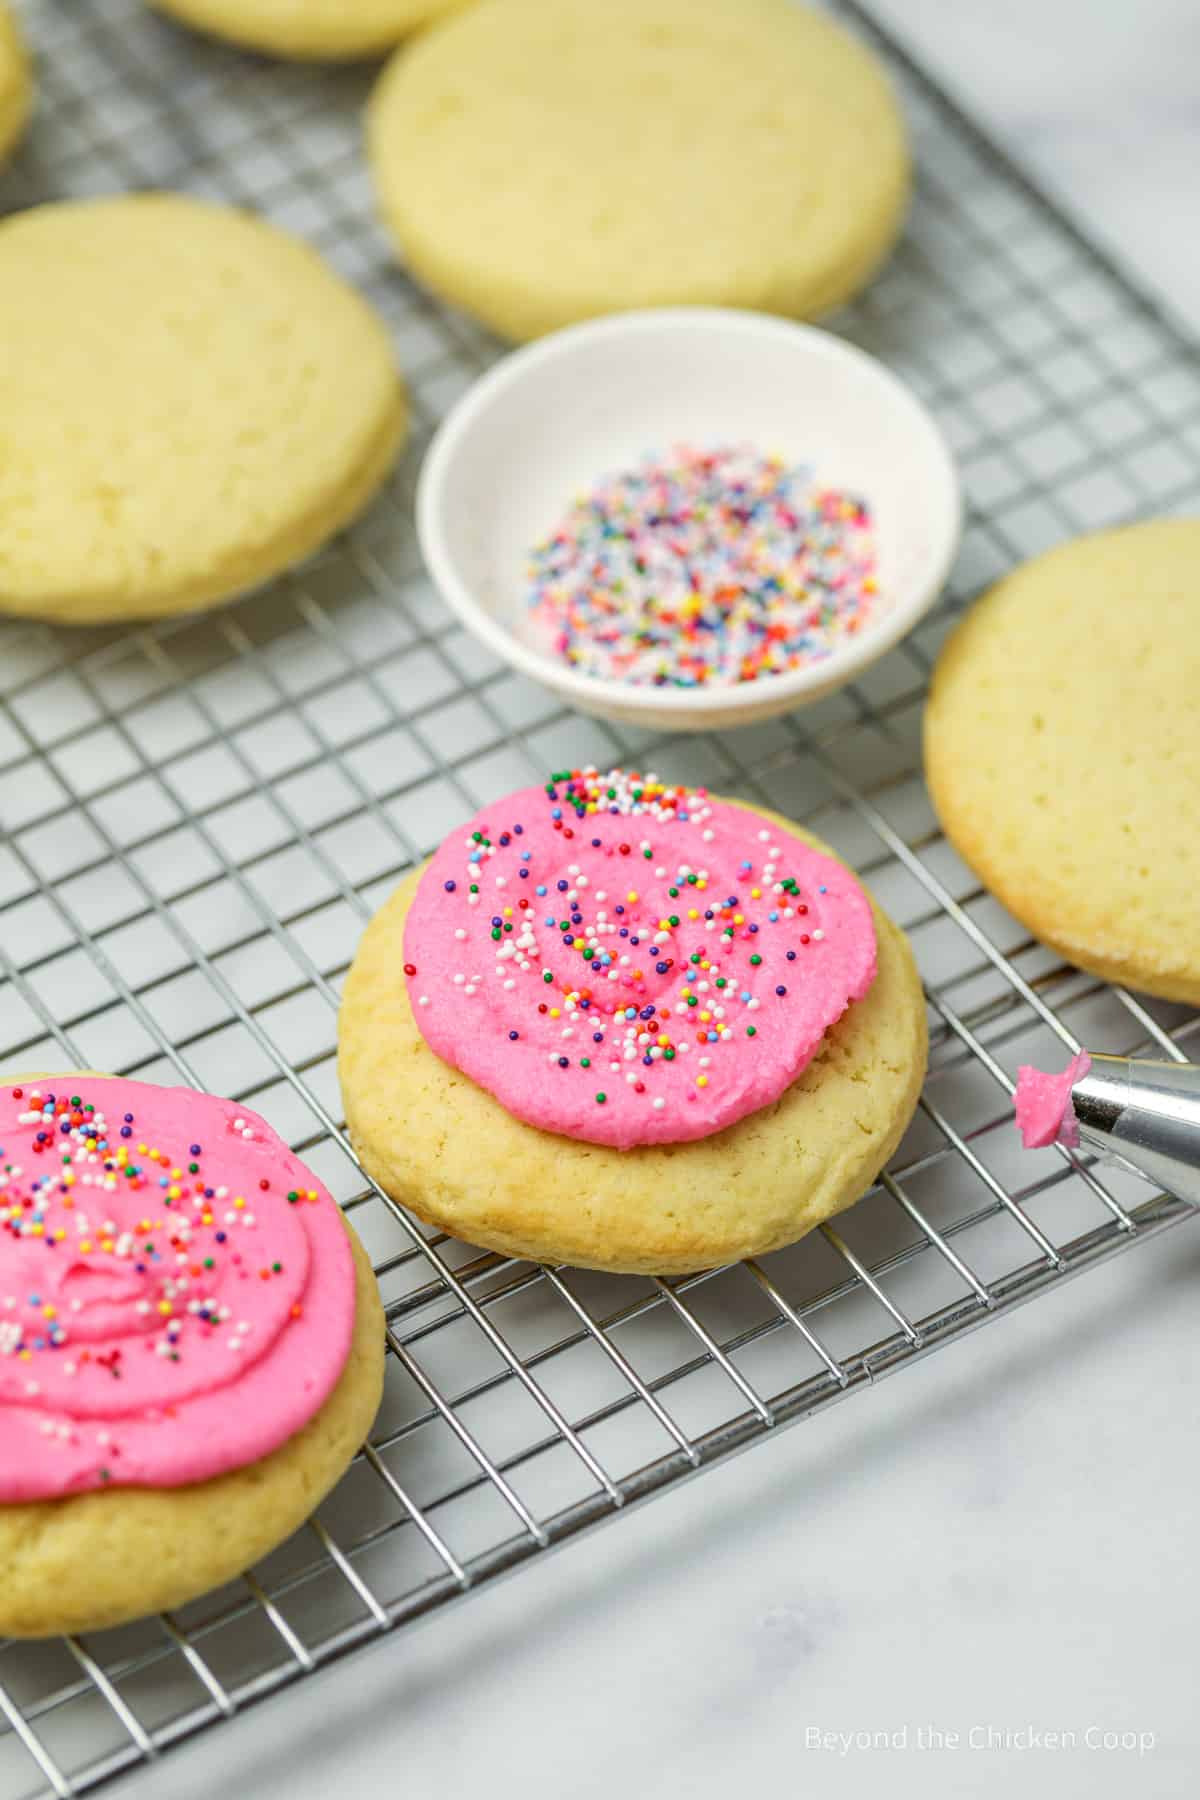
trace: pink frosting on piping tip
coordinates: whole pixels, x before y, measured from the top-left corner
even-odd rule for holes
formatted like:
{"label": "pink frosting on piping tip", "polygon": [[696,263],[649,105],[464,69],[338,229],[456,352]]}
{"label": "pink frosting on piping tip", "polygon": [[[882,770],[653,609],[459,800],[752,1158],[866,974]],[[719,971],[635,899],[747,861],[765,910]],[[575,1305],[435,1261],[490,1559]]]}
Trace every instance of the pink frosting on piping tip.
{"label": "pink frosting on piping tip", "polygon": [[0,1503],[42,1500],[109,1485],[170,1487],[204,1480],[257,1461],[295,1434],[327,1400],[347,1361],[355,1314],[354,1261],[335,1201],[262,1119],[246,1109],[190,1090],[75,1075],[0,1087]]}
{"label": "pink frosting on piping tip", "polygon": [[1019,1067],[1014,1101],[1016,1121],[1026,1148],[1044,1147],[1058,1142],[1072,1149],[1079,1146],[1079,1128],[1070,1102],[1073,1085],[1090,1071],[1091,1061],[1087,1053],[1080,1051],[1061,1074],[1049,1074],[1026,1064]]}
{"label": "pink frosting on piping tip", "polygon": [[876,942],[870,903],[852,873],[785,830],[738,806],[621,771],[583,770],[518,792],[483,811],[446,839],[422,877],[404,927],[405,971],[415,1019],[431,1049],[495,1096],[515,1118],[551,1133],[619,1148],[702,1139],[778,1099],[816,1054],[826,1033],[876,977]]}

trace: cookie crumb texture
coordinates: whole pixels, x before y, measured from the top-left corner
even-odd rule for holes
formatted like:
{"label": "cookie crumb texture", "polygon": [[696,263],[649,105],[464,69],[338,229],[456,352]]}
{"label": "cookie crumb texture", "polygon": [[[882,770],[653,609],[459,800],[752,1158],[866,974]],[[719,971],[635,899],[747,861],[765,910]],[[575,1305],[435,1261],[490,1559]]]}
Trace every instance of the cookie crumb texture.
{"label": "cookie crumb texture", "polygon": [[23,133],[31,108],[33,96],[32,77],[28,57],[15,20],[4,0],[0,0],[0,164],[4,161]]}
{"label": "cookie crumb texture", "polygon": [[942,650],[925,717],[925,762],[931,796],[947,836],[981,880],[1028,930],[1067,960],[1101,977],[1171,1000],[1200,1005],[1200,532],[1200,519],[1154,521],[1080,538],[1024,565],[977,602]]}
{"label": "cookie crumb texture", "polygon": [[[212,1479],[174,1487],[110,1487],[59,1498],[0,1505],[0,1635],[35,1637],[108,1628],[158,1610],[176,1607],[234,1578],[295,1531],[332,1488],[359,1449],[377,1411],[382,1392],[384,1323],[375,1279],[365,1251],[343,1219],[353,1256],[355,1313],[348,1357],[329,1396],[304,1426],[268,1455]],[[63,1084],[89,1079],[84,1071],[52,1079]]]}
{"label": "cookie crumb texture", "polygon": [[199,30],[255,50],[301,60],[350,60],[383,53],[411,32],[462,4],[464,0],[149,0],[157,9]]}
{"label": "cookie crumb texture", "polygon": [[391,467],[405,433],[406,402],[385,329],[365,302],[305,245],[243,212],[158,193],[39,207],[0,222],[0,407],[6,450],[0,461],[0,610],[81,623],[154,616],[213,605],[247,591],[303,559],[362,509]]}
{"label": "cookie crumb texture", "polygon": [[[404,920],[422,871],[409,875],[368,928],[348,978],[339,1031],[339,1071],[350,1134],[362,1164],[384,1189],[423,1219],[466,1241],[512,1256],[625,1272],[683,1273],[786,1245],[860,1197],[895,1149],[912,1114],[924,1075],[927,1045],[924,1000],[907,939],[876,906],[878,973],[869,991],[829,1030],[818,1054],[779,1099],[704,1140],[620,1149],[552,1134],[514,1119],[494,1097],[433,1053],[416,1025],[403,968]],[[829,856],[828,848],[774,813],[747,808]]]}
{"label": "cookie crumb texture", "polygon": [[631,307],[683,303],[737,306],[805,318],[845,301],[870,278],[898,235],[909,196],[909,162],[902,116],[882,68],[868,51],[821,13],[780,0],[484,0],[401,49],[381,80],[369,110],[369,144],[382,211],[414,275],[509,339],[527,339],[590,316]]}

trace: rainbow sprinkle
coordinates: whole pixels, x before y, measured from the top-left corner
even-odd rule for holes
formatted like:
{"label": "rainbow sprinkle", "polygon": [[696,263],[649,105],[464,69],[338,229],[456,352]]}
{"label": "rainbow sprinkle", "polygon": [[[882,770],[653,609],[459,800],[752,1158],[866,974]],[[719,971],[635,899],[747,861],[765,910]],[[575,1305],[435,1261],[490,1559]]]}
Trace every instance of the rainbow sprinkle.
{"label": "rainbow sprinkle", "polygon": [[[48,1252],[66,1244],[66,1255],[91,1259],[87,1266],[107,1271],[122,1265],[142,1281],[134,1316],[161,1322],[146,1344],[158,1355],[179,1362],[184,1328],[212,1331],[228,1322],[231,1310],[214,1299],[221,1261],[256,1268],[244,1234],[255,1230],[256,1216],[245,1196],[211,1184],[200,1143],[170,1151],[138,1140],[136,1115],[126,1112],[119,1125],[83,1094],[69,1096],[18,1086],[9,1089],[17,1126],[38,1126],[30,1147],[44,1165],[27,1170],[0,1152],[0,1237],[41,1239]],[[5,1291],[0,1284],[0,1354],[27,1360],[32,1353],[60,1349],[70,1344],[70,1321],[38,1296]],[[124,1224],[107,1215],[106,1195],[144,1193],[144,1217]],[[229,1325],[228,1349],[241,1352],[250,1325]],[[317,1190],[290,1191],[287,1203],[317,1202]],[[249,1122],[239,1116],[232,1129],[245,1140],[257,1136]],[[276,1263],[256,1269],[263,1281],[283,1271]],[[115,1346],[109,1355],[114,1376],[123,1351]],[[75,1375],[78,1365],[68,1357],[65,1373]],[[93,1352],[84,1348],[78,1362],[93,1361]],[[265,1177],[257,1184],[264,1192],[272,1185]],[[77,1299],[67,1311],[82,1309]]]}
{"label": "rainbow sprinkle", "polygon": [[643,685],[689,687],[740,683],[820,663],[861,630],[877,606],[878,586],[871,514],[862,498],[814,485],[809,471],[743,445],[705,450],[684,446],[608,477],[576,501],[555,531],[531,553],[529,602],[536,626],[560,658],[590,676]]}

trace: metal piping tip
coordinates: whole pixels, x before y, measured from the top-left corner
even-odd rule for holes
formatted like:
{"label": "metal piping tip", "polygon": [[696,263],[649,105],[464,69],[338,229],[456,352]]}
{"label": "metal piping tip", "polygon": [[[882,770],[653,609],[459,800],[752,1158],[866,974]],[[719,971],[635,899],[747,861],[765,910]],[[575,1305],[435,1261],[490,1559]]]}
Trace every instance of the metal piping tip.
{"label": "metal piping tip", "polygon": [[1090,1070],[1071,1085],[1070,1102],[1079,1127],[1080,1144],[1107,1159],[1115,1161],[1194,1206],[1200,1207],[1200,1066],[1092,1054]]}

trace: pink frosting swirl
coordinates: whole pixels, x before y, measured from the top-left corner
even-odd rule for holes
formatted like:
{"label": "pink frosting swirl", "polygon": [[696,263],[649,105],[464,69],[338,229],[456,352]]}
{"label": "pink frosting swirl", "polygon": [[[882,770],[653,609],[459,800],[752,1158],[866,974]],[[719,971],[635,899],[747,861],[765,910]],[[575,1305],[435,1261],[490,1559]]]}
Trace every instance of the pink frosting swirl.
{"label": "pink frosting swirl", "polygon": [[200,1481],[259,1460],[294,1434],[323,1406],[347,1362],[355,1314],[355,1276],[351,1249],[334,1200],[261,1118],[246,1109],[184,1089],[77,1075],[0,1088],[0,1503],[49,1499],[110,1484],[167,1487]]}
{"label": "pink frosting swirl", "polygon": [[1025,1148],[1045,1147],[1057,1142],[1069,1148],[1078,1148],[1080,1140],[1078,1122],[1072,1109],[1071,1090],[1091,1069],[1091,1060],[1087,1052],[1080,1052],[1071,1059],[1064,1071],[1057,1075],[1042,1071],[1030,1065],[1019,1065],[1014,1102],[1015,1117]]}
{"label": "pink frosting swirl", "polygon": [[517,1118],[552,1133],[621,1148],[704,1138],[777,1099],[814,1057],[827,1030],[875,979],[876,947],[872,911],[861,886],[841,864],[745,808],[630,772],[566,771],[486,809],[441,845],[419,882],[404,928],[405,973],[418,1027],[434,1052],[494,1095]]}

